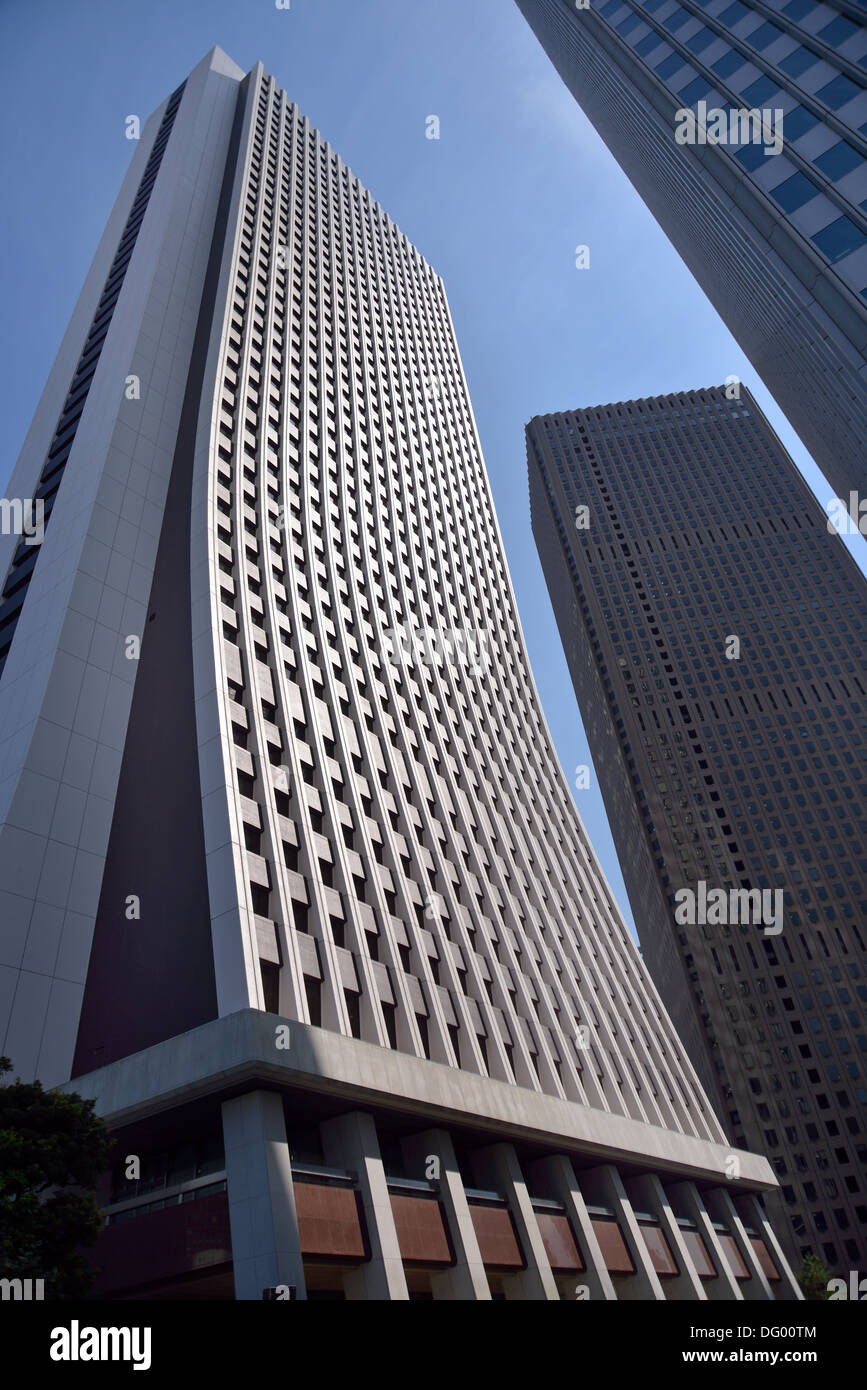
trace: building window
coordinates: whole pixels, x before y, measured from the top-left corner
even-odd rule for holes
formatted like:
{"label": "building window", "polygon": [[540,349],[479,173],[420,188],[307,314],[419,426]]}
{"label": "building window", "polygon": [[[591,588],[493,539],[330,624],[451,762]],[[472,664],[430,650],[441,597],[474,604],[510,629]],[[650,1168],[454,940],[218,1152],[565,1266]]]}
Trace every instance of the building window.
{"label": "building window", "polygon": [[811,240],[833,264],[867,243],[867,237],[846,217],[841,217],[812,236]]}

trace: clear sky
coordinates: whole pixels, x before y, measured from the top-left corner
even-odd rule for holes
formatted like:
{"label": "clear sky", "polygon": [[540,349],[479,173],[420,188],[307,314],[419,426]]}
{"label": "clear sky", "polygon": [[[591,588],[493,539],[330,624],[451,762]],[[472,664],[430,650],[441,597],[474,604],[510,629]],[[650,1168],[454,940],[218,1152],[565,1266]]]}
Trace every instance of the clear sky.
{"label": "clear sky", "polygon": [[[0,491],[5,486],[134,147],[123,135],[127,115],[147,116],[216,43],[247,71],[259,59],[445,280],[534,673],[561,762],[574,785],[574,768],[591,761],[530,530],[524,426],[533,415],[719,384],[734,373],[748,384],[824,505],[832,494],[718,317],[557,75],[511,0],[295,0],[283,11],[271,0],[38,0],[0,0],[0,49],[5,57],[0,99],[0,186],[5,192],[0,259],[5,328],[0,347],[4,441]],[[591,790],[575,791],[576,803],[620,905],[631,920],[602,804],[593,777]],[[576,246],[590,246],[590,269],[576,269]],[[439,116],[440,140],[426,139],[426,119]],[[867,547],[858,536],[851,543],[863,567]]]}

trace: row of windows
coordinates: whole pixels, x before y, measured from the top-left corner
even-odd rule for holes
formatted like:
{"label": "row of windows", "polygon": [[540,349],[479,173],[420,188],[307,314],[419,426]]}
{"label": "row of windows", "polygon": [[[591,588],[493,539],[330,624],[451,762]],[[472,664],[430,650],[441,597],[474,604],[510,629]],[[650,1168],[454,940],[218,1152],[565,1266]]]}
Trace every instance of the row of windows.
{"label": "row of windows", "polygon": [[[653,427],[649,402],[536,420],[527,433],[572,570],[589,636],[596,639],[587,593],[594,591],[631,707],[633,722],[623,719],[600,642],[593,648],[608,696],[664,892],[698,878],[717,884],[768,886],[773,882],[789,887],[785,927],[776,949],[798,977],[798,964],[818,958],[845,960],[858,980],[852,950],[864,957],[865,943],[858,927],[865,910],[853,861],[867,834],[867,827],[827,817],[846,804],[856,813],[864,803],[862,765],[864,716],[852,693],[865,693],[857,675],[865,613],[835,541],[828,549],[827,530],[808,515],[797,551],[776,537],[781,513],[792,515],[792,480],[745,411],[746,434],[737,440],[736,408],[708,412],[706,399],[682,398],[680,420]],[[707,985],[716,978],[730,1025],[739,1017],[733,986],[748,1017],[774,1017],[773,1011],[795,1009],[786,975],[755,981],[762,946],[770,964],[778,959],[771,942],[731,937],[736,927],[704,927],[700,952],[684,935],[680,944],[699,1013],[706,1007]],[[789,690],[805,691],[802,711],[749,720],[750,742],[730,700],[732,668],[697,615],[711,616],[725,603],[727,631],[762,631],[760,652],[750,654],[750,669],[774,667],[774,710],[783,701],[780,674],[785,663]],[[573,498],[590,502],[594,486],[615,520],[631,531],[634,516],[655,508],[668,541],[664,557],[609,559],[600,545],[594,564],[592,542],[570,524]],[[769,1067],[767,1080],[776,1115],[810,1104],[797,1090],[810,1087],[817,1107],[852,1105],[842,1091],[827,1099],[825,1078],[814,1068],[777,1077]],[[838,624],[851,636],[851,685],[835,719],[826,697],[803,681],[805,660],[814,676],[841,669],[834,659],[841,642],[830,639]],[[754,795],[774,798],[773,841],[780,840],[787,873],[764,874],[764,866],[775,863],[759,805],[743,812],[744,774],[764,775],[769,758],[777,777]],[[723,1084],[748,1071],[740,1042],[721,1024],[715,1003],[703,1022]],[[862,1012],[834,1015],[838,1027],[828,1026],[849,1079],[859,1081],[859,1069],[849,1058],[857,1051],[867,986],[857,984]],[[849,916],[842,930],[834,923],[834,908],[829,906],[826,932],[812,909],[802,915],[811,924],[805,936],[800,913],[792,910],[800,883],[814,891],[821,907],[845,892]],[[751,531],[749,562],[737,561],[719,541],[721,510]],[[738,1125],[747,1118],[747,1146],[761,1150],[768,1146],[749,1089],[738,1079]],[[699,508],[704,522],[714,520],[715,543],[672,550],[672,528],[686,526],[695,534]],[[806,1013],[797,1028],[809,1028],[832,1081],[840,1074],[828,1045]],[[667,451],[663,476],[650,464],[659,434],[674,440],[676,428],[683,431],[683,446]],[[834,616],[807,624],[800,621],[807,601],[814,605],[821,587]],[[634,726],[647,730],[644,768],[640,773],[631,749]],[[717,670],[722,694],[697,703],[698,682],[711,680]],[[649,707],[671,689],[667,725]],[[631,631],[648,633],[648,639],[629,644],[635,655],[628,662],[622,644]],[[703,454],[714,479],[714,504],[706,514],[708,472],[701,469]],[[851,1113],[829,1123],[858,1134],[858,1119]],[[734,856],[755,849],[753,831],[769,843],[748,861]],[[563,491],[557,494],[546,460],[562,458],[555,470]],[[745,994],[753,984],[774,997],[753,1001]],[[809,804],[826,817],[804,829]],[[724,456],[716,443],[728,429],[732,445]],[[574,536],[581,540],[581,577],[575,564]],[[701,733],[683,722],[686,710],[701,723]],[[828,838],[847,825],[849,842]],[[691,853],[697,856],[696,872],[683,872]],[[738,766],[735,746],[744,750],[740,756],[755,767]],[[863,1087],[855,1086],[851,1096],[861,1105]],[[846,863],[846,878],[835,880],[838,865]],[[791,783],[791,802],[784,793],[783,776]],[[791,619],[787,626],[781,615],[781,599]],[[849,765],[839,760],[833,748],[841,747]],[[686,706],[681,687],[692,681]],[[680,791],[675,815],[671,790]],[[549,453],[543,454],[537,441],[544,437]],[[841,776],[843,801],[835,808]],[[668,400],[665,412],[672,418],[674,401]],[[809,1046],[801,1044],[801,1056],[812,1055]],[[818,763],[816,778],[806,769]]]}
{"label": "row of windows", "polygon": [[[746,76],[739,90],[741,105],[733,105],[715,93],[712,81],[704,76],[688,75],[672,86],[682,104],[689,106],[704,99],[727,115],[746,107],[776,111],[786,93],[775,76],[764,73],[757,77]],[[836,113],[862,94],[866,86],[841,71],[822,83],[815,92],[804,89],[800,104],[785,112],[782,124],[783,138],[792,145],[817,126],[821,118],[802,103],[805,96]],[[837,264],[867,243],[866,230],[829,200],[825,225],[811,230],[810,239],[831,264]],[[726,83],[749,64],[751,53],[764,53],[784,32],[771,22],[758,22],[756,30],[743,36],[744,52],[731,48],[711,61],[709,70]],[[844,138],[812,160],[815,169],[834,185],[865,165],[865,153]],[[785,213],[793,213],[824,192],[824,184],[795,167],[769,194]],[[802,43],[777,61],[778,69],[794,80],[803,76],[825,56],[822,48],[812,49]],[[840,15],[814,37],[837,48],[863,31]],[[749,173],[768,166],[763,143],[746,143],[735,156]],[[720,37],[709,26],[703,26],[683,41],[688,53],[700,55]],[[655,70],[661,79],[668,82],[683,68],[686,58],[679,52],[671,52],[654,63]],[[678,6],[662,23],[669,32],[678,33],[693,14]],[[662,37],[654,30],[635,44],[637,54],[647,59],[658,48]],[[625,38],[642,22],[635,12],[616,26]],[[614,0],[601,11],[604,17],[611,17],[621,6]],[[859,181],[856,195],[862,209],[867,208],[864,186]],[[734,7],[717,17],[722,24],[731,23]],[[664,0],[643,6],[648,13],[659,9]],[[867,65],[867,55],[861,54],[861,66]]]}
{"label": "row of windows", "polygon": [[[267,332],[268,348],[257,346],[257,317],[261,326],[259,332],[264,347],[269,298],[262,284],[263,261],[269,250],[264,244],[263,229],[267,227],[270,212],[265,201],[259,203],[255,216],[250,215],[242,229],[241,254],[244,260],[245,284],[240,286],[236,307],[239,312],[232,334],[227,365],[233,388],[231,396],[226,398],[226,419],[231,433],[227,435],[223,453],[228,464],[237,455],[238,445],[234,432],[240,399],[245,401],[244,443],[241,447],[248,454],[247,441],[251,443],[252,458],[259,457],[263,442],[261,434],[275,428],[276,438],[267,450],[269,459],[273,456],[273,479],[270,466],[268,470],[269,511],[271,500],[279,507],[282,486],[291,476],[291,471],[284,473],[286,457],[297,460],[293,487],[298,490],[289,505],[286,525],[278,541],[273,535],[269,536],[270,563],[280,578],[279,602],[285,603],[289,620],[296,614],[300,622],[289,621],[280,635],[279,649],[287,679],[300,682],[302,689],[309,688],[318,698],[328,694],[325,677],[310,686],[308,672],[309,653],[322,652],[329,646],[334,657],[328,663],[337,672],[342,647],[341,680],[353,685],[353,699],[333,703],[347,718],[354,714],[357,700],[363,702],[376,694],[379,702],[395,705],[386,687],[404,691],[408,701],[407,714],[415,717],[411,721],[421,730],[421,738],[408,748],[407,770],[417,761],[421,769],[425,764],[437,766],[435,755],[441,740],[438,736],[432,742],[429,716],[442,726],[447,738],[453,738],[455,720],[444,704],[436,674],[427,670],[417,673],[417,679],[398,680],[396,673],[383,671],[380,663],[378,677],[366,680],[360,657],[366,662],[375,662],[376,652],[370,648],[373,626],[356,624],[355,630],[360,640],[352,649],[347,640],[353,631],[352,625],[364,610],[362,600],[366,592],[375,598],[378,605],[389,604],[389,612],[403,615],[403,611],[393,606],[401,600],[400,579],[405,572],[411,586],[406,595],[410,608],[418,615],[428,616],[436,611],[446,618],[452,615],[471,618],[483,608],[486,614],[500,615],[504,648],[519,659],[511,659],[506,688],[498,698],[494,697],[486,682],[471,697],[458,686],[452,688],[453,697],[463,711],[463,726],[458,720],[458,727],[469,733],[475,727],[475,740],[479,753],[475,755],[469,743],[465,744],[468,760],[466,767],[440,765],[440,773],[459,788],[466,777],[467,794],[471,802],[478,802],[480,793],[484,790],[484,801],[493,806],[516,826],[521,823],[515,817],[522,817],[526,823],[530,845],[535,835],[535,808],[545,802],[549,805],[548,813],[561,828],[552,825],[552,832],[556,830],[556,840],[562,846],[564,829],[568,838],[574,833],[566,795],[551,800],[551,786],[547,780],[552,774],[554,766],[552,754],[542,741],[531,749],[532,761],[522,774],[526,781],[522,787],[515,778],[517,767],[506,769],[501,763],[503,749],[521,751],[512,721],[517,717],[524,719],[528,710],[533,708],[527,697],[528,679],[525,658],[517,645],[517,629],[511,616],[511,602],[505,584],[504,568],[499,560],[499,548],[493,533],[486,490],[480,491],[484,480],[474,446],[475,442],[468,413],[464,416],[463,389],[455,392],[447,372],[443,378],[448,395],[456,402],[467,423],[465,438],[454,439],[452,420],[442,414],[433,422],[438,435],[445,430],[449,431],[450,455],[454,449],[455,458],[448,460],[448,466],[434,473],[416,473],[405,466],[405,452],[410,445],[407,438],[389,440],[385,447],[392,456],[387,465],[392,478],[393,491],[382,493],[387,477],[385,466],[376,470],[379,488],[373,483],[367,458],[347,460],[337,440],[340,419],[348,410],[350,398],[346,392],[333,390],[326,414],[330,410],[335,417],[332,432],[335,437],[334,450],[328,449],[329,458],[320,466],[317,461],[317,451],[309,446],[315,439],[306,427],[322,418],[323,393],[333,386],[326,363],[324,374],[313,375],[310,366],[309,346],[305,345],[304,336],[310,333],[309,318],[319,314],[322,304],[311,299],[307,321],[297,314],[302,336],[293,345],[293,356],[284,367],[279,333]],[[301,750],[296,741],[291,739],[293,759],[297,757],[303,770],[298,780],[300,818],[296,815],[296,839],[307,840],[308,834],[304,828],[309,808],[307,803],[301,811],[300,794],[303,786],[303,800],[308,803],[309,792],[317,793],[314,808],[315,821],[311,820],[312,834],[328,832],[328,850],[333,864],[335,853],[340,857],[340,829],[336,835],[329,827],[329,820],[336,828],[341,821],[344,833],[348,827],[343,817],[348,811],[353,838],[359,829],[366,827],[375,815],[375,804],[387,793],[400,826],[409,818],[409,810],[412,805],[412,792],[417,779],[413,774],[407,782],[396,767],[394,776],[386,776],[387,785],[382,785],[382,769],[379,776],[370,778],[366,803],[356,801],[357,779],[363,776],[352,756],[340,757],[341,737],[335,736],[330,754],[325,750],[329,763],[321,764],[314,754],[313,761],[301,760]],[[338,340],[347,339],[345,349],[347,363],[350,368],[346,380],[355,379],[356,386],[366,386],[369,371],[372,377],[382,371],[382,386],[392,377],[397,381],[409,374],[403,363],[416,351],[405,352],[399,333],[396,345],[377,332],[356,334],[352,342],[352,330],[348,316],[344,312],[335,326]],[[259,479],[255,473],[250,479],[236,464],[235,469],[228,469],[227,478],[230,488],[226,498],[228,514],[223,510],[218,517],[218,533],[229,547],[234,546],[235,557],[241,545],[245,551],[252,546],[258,526],[255,511],[245,514],[245,504],[262,509],[265,498],[259,499],[257,490]],[[362,861],[362,870],[366,859],[371,878],[365,877],[360,885],[357,880],[362,876],[343,871],[336,878],[334,868],[330,868],[328,858],[318,854],[305,856],[303,849],[297,863],[307,866],[306,882],[303,891],[306,896],[316,884],[330,878],[346,896],[346,902],[351,922],[361,905],[371,906],[378,910],[380,877],[366,852]],[[443,307],[438,313],[439,323],[431,323],[426,303],[427,295],[413,287],[407,297],[406,317],[401,320],[401,332],[411,334],[420,344],[425,343],[433,327],[437,336],[437,346],[451,337]],[[413,490],[437,500],[424,512],[413,504],[406,514],[412,526],[402,533],[412,548],[405,561],[395,562],[387,547],[380,545],[385,516],[395,516],[395,530],[400,530],[397,515],[399,499],[408,498],[412,504]],[[529,921],[527,925],[540,932],[550,932],[553,938],[548,946],[566,979],[570,973],[577,980],[577,972],[564,967],[567,958],[559,942],[567,941],[565,951],[569,951],[568,932],[562,927],[554,929],[553,910],[559,916],[566,913],[566,903],[549,901],[547,908],[541,905],[545,899],[545,878],[539,876],[534,886],[541,894],[540,908],[551,924],[543,929],[541,922]],[[258,661],[265,660],[274,677],[273,648],[268,638],[268,629],[271,625],[270,603],[250,609],[250,613],[258,612],[258,619],[253,619],[254,650],[250,655]],[[477,557],[472,554],[472,529],[463,530],[460,523],[472,506],[481,542],[497,563],[491,566],[497,590],[492,604],[490,592],[491,575],[483,576],[479,571]],[[434,597],[428,602],[424,578],[430,562],[431,548],[436,546],[442,556],[448,542],[455,557],[446,559],[446,573],[452,575],[451,594],[444,589],[439,577],[433,581]],[[351,283],[353,276],[360,278],[363,285],[367,272],[363,264],[349,262],[346,291],[347,307],[354,301],[356,317],[360,326],[373,317],[365,295],[358,293],[357,287]],[[285,390],[290,388],[290,364],[293,360],[298,364],[294,369],[297,423],[301,426],[297,443],[288,433],[285,442],[279,435],[287,416],[281,416]],[[262,371],[268,375],[268,391],[267,414],[263,421],[258,395],[250,400],[246,386],[238,381],[243,359],[245,371],[252,367],[260,379]],[[617,1080],[616,1064],[613,1059],[607,1063],[599,1082],[609,1102],[623,1107],[623,1099],[617,1099],[617,1090],[607,1091],[612,1081],[617,1086],[625,1086],[623,1079]],[[507,868],[502,864],[482,897],[495,902],[499,884],[508,887],[513,866]],[[563,853],[562,847],[551,869],[544,869],[549,882],[561,882],[565,886],[572,878],[575,870],[555,862]],[[328,572],[323,575],[327,583],[312,594],[305,579],[315,571],[318,557],[324,562],[327,555]],[[413,859],[411,853],[405,856],[389,856],[389,864],[394,866],[390,874],[402,891],[409,891],[408,881],[403,878],[404,864],[401,858]],[[533,859],[521,844],[515,866],[515,874],[519,877],[525,894],[531,880],[519,865],[532,865]],[[628,979],[629,967],[615,966],[615,956],[594,947],[590,954],[605,960],[607,967]],[[284,277],[278,272],[271,283],[275,288],[272,292],[276,299],[277,288],[285,298],[284,285],[298,283],[290,265]],[[270,820],[266,787],[254,783],[245,787],[245,793],[255,792],[261,802],[266,824]],[[315,912],[309,925],[324,938],[334,941],[331,922],[318,921]],[[313,233],[312,242],[320,245],[318,224],[310,219],[317,216],[315,205],[308,209],[308,230]],[[335,647],[335,635],[322,626],[326,613],[339,620],[338,641]],[[239,591],[234,587],[226,593],[239,620],[242,614]],[[282,692],[275,704],[274,714],[281,740],[286,740],[282,730],[286,726],[277,706],[283,703]],[[366,1012],[371,1006],[361,1001],[356,1022],[363,1029],[370,1026]],[[430,887],[432,882],[428,869],[417,878],[416,894]],[[380,270],[388,283],[399,277],[386,258]],[[266,588],[266,574],[258,564],[253,584],[264,592]],[[468,829],[462,816],[456,814],[452,819],[452,834],[460,834],[460,829]],[[364,720],[372,731],[386,715],[373,712]],[[327,486],[328,497],[324,507],[320,504],[317,488],[321,478]],[[256,901],[271,910],[273,894],[265,900],[260,896],[262,885],[257,883]],[[448,350],[439,355],[439,363],[454,361],[454,371],[458,371],[456,357]],[[248,299],[247,286],[251,283],[259,286],[259,299],[254,302]],[[472,842],[487,842],[481,826],[471,830]],[[418,801],[423,821],[427,821],[431,811],[423,797]],[[460,882],[466,865],[459,853],[452,861],[457,867]],[[377,419],[378,404],[376,398],[369,398],[373,427]],[[350,495],[354,491],[357,504],[352,517],[342,509],[350,505]],[[436,857],[436,867],[448,869],[448,859],[440,851]],[[401,743],[393,725],[386,739],[394,746]],[[520,910],[520,897],[516,898],[518,883],[516,879],[511,897],[516,910]],[[246,660],[246,639],[241,634],[240,661]],[[387,912],[392,905],[397,909],[399,902],[396,891],[393,904],[384,898],[383,907]],[[428,1045],[435,1046],[436,1038],[428,1020]],[[269,859],[269,872],[282,871],[279,862]],[[300,606],[302,593],[306,602],[313,605],[302,618],[304,611]],[[442,968],[450,979],[449,958],[445,954]],[[453,888],[443,882],[437,886],[450,896]],[[342,940],[351,941],[346,929],[350,924],[344,920]],[[421,929],[419,922],[412,923],[414,914],[410,912],[408,926]],[[639,1062],[639,1071],[633,1074],[633,1084],[640,1084],[637,1079],[644,1065]],[[484,778],[484,789],[474,773],[475,766]],[[337,602],[333,603],[326,597],[328,589],[332,589]],[[373,561],[378,563],[383,582],[376,582],[377,569]],[[250,197],[262,191],[250,183]],[[355,525],[355,517],[364,518],[365,525],[361,527]],[[403,961],[387,962],[394,968],[403,967]],[[282,757],[289,751],[289,742],[283,742]],[[426,545],[420,538],[421,527],[426,530]],[[477,901],[472,893],[466,900],[468,905]],[[593,981],[595,992],[601,984],[600,977]],[[236,557],[234,563],[229,562],[236,575],[238,563]],[[249,347],[244,351],[244,337],[248,334]],[[288,800],[281,813],[284,819],[289,806]],[[539,727],[538,715],[533,711],[533,722]],[[556,969],[549,977],[549,982],[557,979]],[[232,487],[241,489],[240,495],[233,495]],[[384,1020],[387,1031],[391,1027],[387,1015]],[[251,313],[250,323],[245,323],[245,313]],[[275,683],[275,694],[281,685],[279,677]],[[375,509],[384,505],[386,510],[375,514]],[[262,848],[267,849],[267,834],[266,844],[253,840]],[[268,366],[262,362],[263,354],[272,365]],[[428,730],[421,722],[421,714],[428,723]],[[410,562],[410,553],[417,567],[413,569]],[[238,631],[238,626],[229,626],[233,634]],[[350,486],[350,476],[356,481],[356,486]],[[253,548],[253,555],[258,558],[258,548]],[[359,899],[356,895],[360,887],[363,896]],[[669,1104],[674,1104],[673,1092],[669,1098]],[[294,297],[301,298],[300,286]],[[350,1015],[350,1024],[354,1030],[356,1026]],[[435,923],[433,928],[440,931],[440,923]],[[497,733],[492,741],[490,735],[495,729]],[[256,247],[255,266],[253,252],[254,242]],[[606,923],[605,931],[610,935],[610,927]],[[435,841],[430,838],[427,842],[433,847]],[[365,848],[361,838],[358,849]],[[468,565],[463,557],[472,557]],[[388,394],[384,389],[382,394],[387,400]],[[348,562],[354,562],[353,569],[349,568]],[[342,584],[343,596],[337,588]],[[302,891],[296,883],[294,891]],[[303,308],[303,304],[296,304],[296,309]],[[268,534],[263,527],[259,534]],[[354,776],[349,775],[350,763]],[[273,419],[267,419],[273,409]],[[531,1014],[536,1012],[530,1003]],[[321,998],[318,1007],[324,1007]],[[354,412],[353,423],[358,421]],[[408,273],[403,266],[402,275]],[[571,895],[571,887],[565,891]],[[373,711],[378,703],[374,700]],[[322,637],[321,645],[316,639]],[[249,594],[249,585],[244,587]],[[545,775],[540,778],[540,769]],[[589,960],[592,975],[594,970]],[[342,930],[338,927],[338,938]],[[266,273],[265,284],[269,283]],[[366,773],[368,764],[363,765]],[[281,467],[281,454],[284,461]]]}

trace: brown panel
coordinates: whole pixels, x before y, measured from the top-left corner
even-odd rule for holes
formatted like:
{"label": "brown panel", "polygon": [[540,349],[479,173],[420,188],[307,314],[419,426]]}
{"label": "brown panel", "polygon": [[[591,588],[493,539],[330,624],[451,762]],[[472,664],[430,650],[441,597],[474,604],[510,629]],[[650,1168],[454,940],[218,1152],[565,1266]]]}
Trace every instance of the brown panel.
{"label": "brown panel", "polygon": [[763,1273],[769,1281],[779,1281],[781,1277],[779,1272],[774,1264],[764,1241],[757,1237],[750,1237],[750,1242],[758,1260]]}
{"label": "brown panel", "polygon": [[623,1237],[616,1222],[593,1219],[592,1223],[607,1270],[611,1273],[635,1273],[635,1268]]}
{"label": "brown panel", "polygon": [[584,1271],[584,1265],[579,1254],[569,1222],[565,1216],[550,1212],[535,1212],[536,1218],[552,1271]]}
{"label": "brown panel", "polygon": [[295,1182],[294,1191],[302,1255],[335,1258],[359,1262],[367,1258],[356,1193],[353,1189],[335,1187],[324,1184]]}
{"label": "brown panel", "polygon": [[218,1193],[103,1227],[88,1257],[98,1271],[94,1292],[101,1296],[122,1290],[161,1283],[231,1262],[232,1258],[227,1195]]}
{"label": "brown panel", "polygon": [[720,1234],[719,1238],[724,1252],[728,1261],[730,1269],[735,1278],[739,1280],[749,1280],[751,1276],[747,1267],[744,1262],[734,1237],[727,1234]]}
{"label": "brown panel", "polygon": [[471,1216],[485,1266],[507,1269],[523,1269],[524,1262],[509,1213],[505,1208],[469,1204]]}
{"label": "brown panel", "polygon": [[661,1277],[678,1275],[679,1270],[664,1232],[660,1228],[641,1225],[639,1229],[650,1256],[653,1269]]}
{"label": "brown panel", "polygon": [[453,1261],[440,1205],[437,1201],[404,1195],[391,1194],[390,1198],[398,1239],[401,1256],[404,1262],[415,1263],[450,1265]]}
{"label": "brown panel", "polygon": [[705,1244],[700,1234],[696,1231],[682,1230],[681,1233],[697,1272],[700,1278],[709,1279],[717,1277],[717,1271],[711,1260]]}

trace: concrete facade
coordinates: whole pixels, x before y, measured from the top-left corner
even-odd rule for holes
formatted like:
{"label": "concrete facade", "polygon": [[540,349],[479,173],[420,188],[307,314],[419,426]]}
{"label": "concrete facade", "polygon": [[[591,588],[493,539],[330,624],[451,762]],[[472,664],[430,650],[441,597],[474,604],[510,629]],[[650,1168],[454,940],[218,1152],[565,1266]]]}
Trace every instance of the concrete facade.
{"label": "concrete facade", "polygon": [[[179,92],[172,129],[147,127],[165,146],[140,229],[143,239],[162,205],[184,230],[180,241],[156,242],[140,281],[137,245],[114,312],[183,274],[171,307],[183,323],[182,350],[166,381],[143,359],[141,386],[171,392],[153,448],[163,473],[141,559],[142,610],[117,622],[146,633],[137,663],[115,653],[126,680],[106,696],[113,760],[98,839],[90,841],[90,895],[76,922],[80,955],[70,983],[65,956],[41,957],[36,1011],[16,934],[5,922],[11,999],[3,1046],[20,1072],[91,1095],[135,1163],[106,1176],[106,1224],[97,1254],[105,1294],[115,1297],[297,1297],[555,1299],[589,1260],[588,1288],[607,1297],[647,1259],[610,1174],[596,1217],[582,1200],[575,1164],[645,1170],[714,1188],[725,1180],[724,1134],[612,899],[556,761],[533,684],[442,281],[259,64],[246,76],[215,49]],[[0,675],[0,700],[25,697],[16,675],[38,634],[40,579],[63,528],[50,527]],[[6,897],[24,928],[39,905],[13,811],[0,833],[8,837]],[[63,786],[32,787],[7,764],[10,806],[25,797],[52,825],[67,804]],[[773,1189],[766,1164],[745,1154],[738,1200]],[[87,476],[101,477],[111,453],[92,437]],[[91,393],[78,431],[110,427]],[[59,1033],[50,996],[74,985]],[[108,577],[100,572],[89,589],[92,604],[107,602]],[[774,1295],[792,1296],[791,1276],[781,1261]],[[74,452],[57,497],[59,516],[74,478]],[[530,1184],[523,1162],[557,1159]]]}
{"label": "concrete facade", "polygon": [[[0,978],[0,1035],[21,1074],[55,1084],[70,1075],[137,669],[128,639],[143,641],[176,436],[241,71],[217,52],[196,68],[185,85],[153,187],[148,196],[114,308],[100,311],[101,294],[124,244],[125,228],[164,114],[161,107],[147,122],[10,482],[9,497],[35,498],[71,382],[90,382],[57,495],[57,521],[48,523],[0,678],[0,918],[3,924]],[[97,314],[111,313],[101,352],[84,367],[82,349]],[[14,580],[16,536],[0,536],[0,570]],[[140,379],[139,398],[126,397],[129,376]],[[117,922],[124,921],[125,899],[113,905]],[[141,879],[129,885],[128,894],[142,894]]]}
{"label": "concrete facade", "polygon": [[[731,1181],[731,1147],[658,1129],[445,1067],[250,1009],[203,1026],[68,1083],[67,1088],[95,1101],[126,1155],[136,1152],[139,1138],[161,1132],[175,1145],[202,1126],[207,1109],[222,1131],[225,1162],[212,1164],[206,1177],[173,1184],[171,1171],[139,1193],[125,1181],[104,1195],[109,1237],[121,1221],[132,1239],[153,1222],[153,1195],[159,1195],[160,1220],[182,1212],[197,1190],[225,1204],[231,1228],[234,1293],[218,1282],[221,1267],[200,1259],[198,1274],[212,1280],[203,1296],[260,1299],[265,1288],[295,1288],[297,1298],[480,1300],[800,1299],[800,1292],[757,1199],[775,1187],[767,1160],[738,1152],[739,1178]],[[354,1195],[365,1248],[353,1250],[344,1233],[324,1255],[305,1219],[310,1191],[326,1192],[328,1183]],[[179,1262],[169,1289],[137,1287],[135,1261],[104,1291],[110,1297],[195,1296],[194,1267]],[[425,1226],[420,1244],[400,1202],[436,1212],[449,1249],[438,1249]],[[722,1243],[731,1241],[740,1253],[736,1274]],[[293,1123],[296,1113],[305,1116],[304,1140]],[[698,1246],[687,1244],[686,1230],[701,1236]]]}

